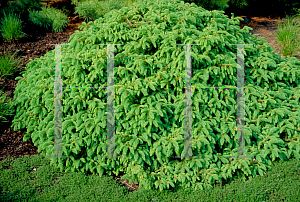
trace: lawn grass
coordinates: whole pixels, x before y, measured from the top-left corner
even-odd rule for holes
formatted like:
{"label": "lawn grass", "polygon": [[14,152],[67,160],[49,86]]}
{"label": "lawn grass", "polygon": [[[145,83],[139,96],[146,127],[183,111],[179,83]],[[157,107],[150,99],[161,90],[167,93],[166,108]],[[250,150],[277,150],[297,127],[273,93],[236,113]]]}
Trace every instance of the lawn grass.
{"label": "lawn grass", "polygon": [[300,162],[294,158],[287,161],[281,161],[275,162],[271,169],[267,171],[266,175],[256,177],[250,181],[243,182],[238,178],[228,183],[224,186],[219,185],[210,190],[202,190],[196,191],[179,189],[175,191],[169,190],[161,191],[146,191],[140,190],[132,192],[115,180],[110,177],[105,175],[101,177],[90,175],[86,175],[80,172],[61,172],[56,168],[50,165],[50,160],[39,155],[34,155],[30,156],[24,156],[15,159],[11,157],[6,158],[0,162],[0,173],[1,177],[0,184],[0,198],[4,201],[154,201],[184,201],[217,201],[221,199],[228,201],[300,201]]}

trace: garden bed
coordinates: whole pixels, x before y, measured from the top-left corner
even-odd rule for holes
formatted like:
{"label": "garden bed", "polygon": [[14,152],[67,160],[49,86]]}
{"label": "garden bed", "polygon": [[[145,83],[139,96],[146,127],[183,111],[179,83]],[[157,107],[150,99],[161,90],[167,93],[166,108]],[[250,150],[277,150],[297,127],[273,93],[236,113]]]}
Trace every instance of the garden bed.
{"label": "garden bed", "polygon": [[[49,51],[54,49],[55,45],[45,45],[48,44],[58,44],[67,43],[70,36],[77,30],[79,25],[83,22],[78,15],[75,15],[73,11],[69,16],[70,23],[64,32],[52,32],[38,28],[33,25],[28,26],[27,30],[24,30],[31,36],[28,38],[24,38],[18,41],[12,42],[8,42],[2,41],[0,44],[0,52],[7,50],[14,52],[18,51],[18,56],[21,61],[21,70],[23,71],[27,63],[34,59],[42,56]],[[11,156],[15,158],[26,155],[33,155],[38,153],[36,148],[30,140],[23,142],[24,131],[19,131],[15,132],[10,126],[10,124],[8,124],[0,130],[0,161],[7,157]],[[275,34],[277,29],[277,24],[279,20],[280,16],[275,17],[252,17],[248,26],[254,28],[251,32],[259,37],[265,37],[268,42],[274,49],[274,51],[282,56],[279,49]],[[6,92],[8,96],[12,98],[14,94],[14,90],[18,81],[15,81],[14,78],[19,75],[15,75],[9,80],[0,79],[0,88]],[[128,188],[132,190],[138,190],[138,184],[136,183],[129,185],[127,180],[120,180],[121,175],[119,176],[112,176],[117,180],[122,182]],[[300,56],[299,54],[295,56],[300,60]],[[241,27],[246,26],[242,24]]]}

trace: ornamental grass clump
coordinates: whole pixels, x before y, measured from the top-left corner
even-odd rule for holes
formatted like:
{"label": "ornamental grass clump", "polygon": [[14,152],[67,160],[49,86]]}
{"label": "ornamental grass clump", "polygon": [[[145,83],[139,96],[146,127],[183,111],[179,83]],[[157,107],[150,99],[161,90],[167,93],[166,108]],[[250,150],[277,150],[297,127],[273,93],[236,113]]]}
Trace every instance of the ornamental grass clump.
{"label": "ornamental grass clump", "polygon": [[6,80],[9,80],[9,77],[13,76],[17,71],[20,71],[19,64],[20,66],[21,61],[19,58],[15,59],[15,57],[18,53],[19,50],[14,53],[11,53],[11,50],[7,51],[6,52],[4,47],[4,52],[2,53],[1,51],[0,56],[0,78],[2,78]]}
{"label": "ornamental grass clump", "polygon": [[[66,87],[62,93],[62,155],[71,158],[51,158],[51,163],[66,171],[74,171],[89,172],[100,175],[124,172],[122,179],[139,182],[139,188],[164,190],[173,187],[190,187],[196,189],[210,189],[216,181],[223,182],[237,176],[242,176],[244,180],[264,174],[274,161],[281,159],[287,160],[293,157],[299,158],[300,108],[299,104],[300,90],[299,86],[300,62],[293,58],[279,57],[265,40],[249,33],[250,28],[246,26],[242,29],[238,26],[241,18],[237,17],[228,18],[223,11],[208,11],[195,5],[176,0],[149,0],[136,2],[131,6],[109,12],[103,17],[84,25],[69,38],[69,45],[61,45],[61,66],[62,86]],[[29,63],[16,88],[14,105],[17,111],[13,121],[14,130],[26,128],[27,132],[24,136],[24,141],[31,139],[43,156],[54,156],[54,71],[55,49]],[[202,89],[198,86],[237,86],[237,46],[231,44],[253,44],[244,47],[245,81],[245,156],[252,156],[255,160],[251,158],[228,158],[237,154],[236,125],[236,89]],[[184,148],[185,74],[185,46],[176,44],[194,44],[191,49],[192,63],[192,86],[197,86],[192,92],[192,154],[202,158],[188,159],[175,158],[175,156],[184,156]],[[125,158],[99,158],[107,156],[107,105],[112,99],[102,87],[107,86],[107,46],[102,44],[124,44],[115,46],[114,62],[115,122],[115,156]]]}
{"label": "ornamental grass clump", "polygon": [[299,34],[300,28],[300,18],[287,18],[285,22],[281,24],[279,21],[278,27],[278,31],[276,31],[276,38],[278,42],[281,52],[284,56],[293,56],[298,52],[300,51],[300,32]]}
{"label": "ornamental grass clump", "polygon": [[14,111],[12,107],[12,99],[7,97],[7,94],[3,92],[3,89],[0,89],[0,123],[1,129],[0,131],[2,132],[3,127],[4,129],[3,125],[11,120],[11,116],[12,118],[14,114]]}
{"label": "ornamental grass clump", "polygon": [[1,23],[0,28],[1,36],[2,36],[4,40],[8,41],[13,40],[18,40],[26,36],[27,35],[23,32],[22,31],[23,26],[22,24],[22,20],[20,20],[20,16],[16,14],[12,11],[7,9],[3,9],[3,18],[1,18]]}

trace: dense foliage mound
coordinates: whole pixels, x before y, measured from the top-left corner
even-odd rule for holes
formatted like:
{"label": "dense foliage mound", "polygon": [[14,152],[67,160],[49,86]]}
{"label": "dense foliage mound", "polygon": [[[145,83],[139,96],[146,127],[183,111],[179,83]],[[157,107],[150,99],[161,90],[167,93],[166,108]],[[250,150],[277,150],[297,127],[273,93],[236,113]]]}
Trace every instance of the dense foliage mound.
{"label": "dense foliage mound", "polygon": [[[274,52],[267,42],[249,33],[250,27],[239,28],[239,18],[225,16],[222,11],[208,11],[195,5],[176,0],[148,0],[108,13],[104,17],[84,25],[70,37],[69,45],[62,46],[62,86],[88,86],[99,87],[107,85],[107,46],[98,44],[125,44],[115,46],[114,66],[115,98],[115,156],[124,156],[124,158],[97,158],[107,154],[106,122],[107,100],[107,89],[69,88],[63,90],[62,100],[63,106],[62,155],[70,158],[52,158],[52,162],[63,170],[76,170],[96,174],[125,172],[123,178],[139,182],[140,188],[156,188],[165,189],[176,186],[199,188],[209,188],[217,181],[227,180],[239,176],[250,178],[258,174],[263,175],[272,162],[279,159],[299,158],[300,109],[299,104],[300,90],[299,86],[300,62],[293,58],[282,58]],[[13,124],[15,130],[28,128],[24,140],[31,138],[43,155],[54,156],[54,67],[55,50],[29,63],[23,76],[18,83],[15,93],[15,104],[17,111]],[[236,89],[208,89],[194,88],[192,95],[192,123],[193,155],[202,158],[190,159],[176,159],[175,156],[183,156],[184,146],[184,116],[185,46],[175,44],[201,44],[192,46],[192,86],[237,86],[237,46],[229,44],[254,44],[245,47],[245,155],[255,158],[227,158],[236,155]]]}

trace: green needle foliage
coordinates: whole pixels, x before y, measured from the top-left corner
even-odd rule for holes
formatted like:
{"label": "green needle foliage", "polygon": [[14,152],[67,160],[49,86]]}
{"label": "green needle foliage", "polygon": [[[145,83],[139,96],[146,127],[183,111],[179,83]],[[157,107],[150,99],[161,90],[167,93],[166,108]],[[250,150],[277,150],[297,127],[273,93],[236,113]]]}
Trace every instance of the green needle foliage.
{"label": "green needle foliage", "polygon": [[42,10],[40,11],[31,11],[29,15],[29,20],[33,22],[33,23],[42,27],[48,28],[51,27],[54,32],[62,32],[65,27],[69,24],[69,20],[67,15],[62,11],[58,9],[51,7],[42,7]]}
{"label": "green needle foliage", "polygon": [[132,0],[105,0],[88,0],[84,1],[73,1],[73,5],[74,3],[76,5],[75,10],[75,14],[79,14],[85,21],[95,20],[99,18],[104,16],[105,14],[114,9],[119,9],[127,5],[128,5],[132,4]]}
{"label": "green needle foliage", "polygon": [[204,8],[210,11],[213,10],[227,10],[225,9],[229,7],[229,4],[230,0],[184,0],[184,2],[189,3],[195,3],[195,4]]}
{"label": "green needle foliage", "polygon": [[75,8],[75,14],[79,14],[79,16],[83,17],[85,21],[98,19],[99,17],[103,16],[104,12],[104,10],[101,5],[101,2],[96,0],[91,0],[83,2],[78,2],[77,6]]}
{"label": "green needle foliage", "polygon": [[[287,160],[294,157],[299,160],[300,107],[299,103],[300,93],[300,62],[295,58],[281,57],[273,51],[267,41],[249,33],[250,28],[246,26],[242,29],[238,26],[241,18],[237,17],[228,18],[223,11],[208,11],[201,7],[178,0],[148,0],[135,3],[131,6],[109,12],[104,17],[80,26],[81,31],[77,31],[69,38],[69,44],[61,48],[61,61],[62,86],[74,87],[63,90],[62,101],[62,156],[70,156],[70,158],[51,158],[51,163],[62,170],[69,171],[89,172],[100,175],[124,172],[122,179],[139,182],[140,189],[156,189],[163,190],[178,187],[198,189],[209,189],[217,182],[227,181],[237,176],[245,180],[264,174],[274,161]],[[24,141],[31,139],[44,156],[54,156],[54,69],[55,49],[29,63],[16,88],[14,105],[17,111],[12,124],[15,130],[27,128]],[[228,156],[236,156],[236,111],[237,105],[235,89],[201,89],[200,86],[237,86],[237,47],[230,44],[254,44],[244,47],[245,61],[245,155],[256,158],[235,159]],[[175,156],[184,156],[185,46],[175,44],[200,44],[192,46],[191,53],[193,63],[192,86],[199,87],[193,89],[192,102],[192,123],[193,155],[202,158],[190,159],[175,159]],[[96,90],[82,87],[107,87],[107,46],[98,44],[124,44],[115,46],[114,63],[115,121],[115,155],[125,158],[98,158],[107,155],[107,102],[112,100],[102,88]]]}
{"label": "green needle foliage", "polygon": [[78,5],[78,4],[86,1],[88,0],[73,0],[71,1],[73,5]]}
{"label": "green needle foliage", "polygon": [[5,40],[9,41],[10,40],[18,40],[26,36],[26,34],[22,32],[22,22],[19,17],[20,16],[16,14],[11,11],[3,10],[3,14],[4,16],[5,17],[1,18],[1,23],[0,28],[1,34],[4,39]]}
{"label": "green needle foliage", "polygon": [[13,1],[9,1],[7,5],[7,9],[12,10],[13,10],[14,13],[20,14],[21,18],[22,19],[27,17],[30,11],[34,10],[39,11],[37,10],[41,10],[41,6],[45,4],[46,3],[42,3],[41,0],[11,0]]}
{"label": "green needle foliage", "polygon": [[[46,3],[42,3],[41,0],[11,0],[13,1],[8,1],[3,10],[17,14],[19,19],[22,19],[23,25],[23,26],[27,26],[28,19],[30,11],[40,11],[43,4],[44,5]],[[1,15],[2,17],[2,12]]]}

